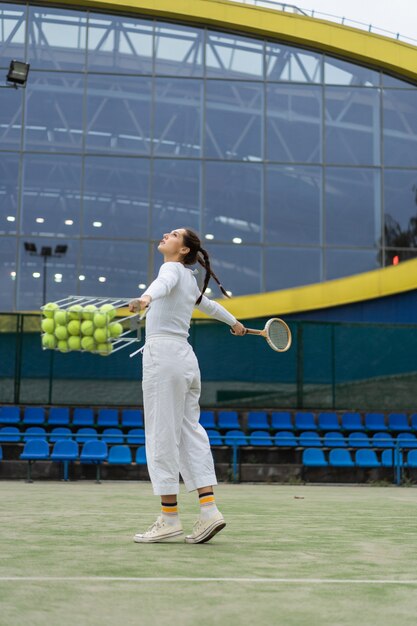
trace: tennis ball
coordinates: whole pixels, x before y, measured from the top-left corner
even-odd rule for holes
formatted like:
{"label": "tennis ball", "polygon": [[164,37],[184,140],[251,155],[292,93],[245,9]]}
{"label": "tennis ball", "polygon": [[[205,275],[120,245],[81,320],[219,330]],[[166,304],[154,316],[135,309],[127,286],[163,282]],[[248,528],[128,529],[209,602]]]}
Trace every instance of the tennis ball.
{"label": "tennis ball", "polygon": [[68,352],[68,342],[65,340],[59,340],[57,346],[59,351],[62,352]]}
{"label": "tennis ball", "polygon": [[97,346],[97,351],[98,351],[100,355],[105,356],[109,355],[112,351],[113,350],[113,346],[111,344],[107,343],[99,343]]}
{"label": "tennis ball", "polygon": [[45,305],[43,311],[43,315],[48,318],[53,318],[54,316],[54,311],[58,309],[59,309],[59,307],[56,303],[50,302]]}
{"label": "tennis ball", "polygon": [[93,337],[89,336],[86,336],[81,339],[81,346],[83,350],[91,351],[95,349],[95,343]]}
{"label": "tennis ball", "polygon": [[116,313],[115,309],[114,308],[111,304],[105,304],[100,307],[100,312],[107,315],[107,320],[111,320],[115,317]]}
{"label": "tennis ball", "polygon": [[68,346],[70,350],[80,350],[81,348],[81,338],[78,336],[70,336],[68,340]]}
{"label": "tennis ball", "polygon": [[72,305],[68,310],[70,320],[77,320],[81,319],[83,310],[83,307],[80,305]]}
{"label": "tennis ball", "polygon": [[68,332],[66,327],[61,325],[60,325],[56,327],[55,332],[55,336],[56,336],[58,340],[66,340],[68,337]]}
{"label": "tennis ball", "polygon": [[94,338],[96,342],[101,344],[102,343],[106,342],[107,338],[107,329],[101,328],[97,328],[94,333]]}
{"label": "tennis ball", "polygon": [[93,320],[94,316],[94,315],[97,311],[97,309],[95,305],[88,305],[86,306],[85,306],[83,311],[82,316],[84,320]]}
{"label": "tennis ball", "polygon": [[61,325],[65,325],[67,322],[67,315],[66,311],[60,310],[59,310],[55,312],[54,317],[55,323]]}
{"label": "tennis ball", "polygon": [[87,321],[81,322],[81,333],[86,336],[92,336],[94,332],[94,326],[92,321]]}
{"label": "tennis ball", "polygon": [[117,322],[110,325],[109,325],[108,329],[110,336],[110,337],[117,338],[121,335],[123,331],[123,325]]}
{"label": "tennis ball", "polygon": [[55,329],[55,325],[54,320],[49,318],[46,318],[42,320],[41,325],[42,330],[46,333],[53,333]]}
{"label": "tennis ball", "polygon": [[42,336],[42,344],[44,348],[51,349],[55,349],[57,343],[56,339],[54,335],[49,333],[47,333]]}
{"label": "tennis ball", "polygon": [[81,331],[81,325],[79,321],[77,320],[71,320],[68,324],[67,329],[69,334],[73,336],[79,335]]}
{"label": "tennis ball", "polygon": [[107,322],[107,318],[105,314],[101,313],[97,313],[94,315],[94,319],[93,319],[95,326],[101,328],[105,326]]}

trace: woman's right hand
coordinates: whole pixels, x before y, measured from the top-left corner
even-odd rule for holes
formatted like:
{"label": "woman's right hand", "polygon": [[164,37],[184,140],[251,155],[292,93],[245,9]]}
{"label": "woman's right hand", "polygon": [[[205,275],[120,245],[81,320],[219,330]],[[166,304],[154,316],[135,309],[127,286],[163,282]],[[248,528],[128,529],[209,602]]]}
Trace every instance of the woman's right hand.
{"label": "woman's right hand", "polygon": [[235,324],[231,327],[233,332],[235,335],[239,335],[241,336],[246,334],[246,329],[238,320]]}
{"label": "woman's right hand", "polygon": [[149,305],[151,301],[151,297],[146,295],[142,297],[137,299],[132,300],[128,305],[129,311],[135,313],[140,310],[144,310]]}

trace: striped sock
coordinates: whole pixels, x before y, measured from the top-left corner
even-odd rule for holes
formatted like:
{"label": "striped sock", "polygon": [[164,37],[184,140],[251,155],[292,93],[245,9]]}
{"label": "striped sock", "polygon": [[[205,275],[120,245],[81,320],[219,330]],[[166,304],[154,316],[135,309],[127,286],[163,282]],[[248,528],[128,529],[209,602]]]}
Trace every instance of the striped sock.
{"label": "striped sock", "polygon": [[206,520],[210,518],[218,512],[213,492],[207,492],[205,493],[199,494],[200,510],[201,519]]}
{"label": "striped sock", "polygon": [[177,502],[173,503],[167,503],[161,502],[161,512],[165,523],[169,525],[177,525],[179,521],[178,509]]}

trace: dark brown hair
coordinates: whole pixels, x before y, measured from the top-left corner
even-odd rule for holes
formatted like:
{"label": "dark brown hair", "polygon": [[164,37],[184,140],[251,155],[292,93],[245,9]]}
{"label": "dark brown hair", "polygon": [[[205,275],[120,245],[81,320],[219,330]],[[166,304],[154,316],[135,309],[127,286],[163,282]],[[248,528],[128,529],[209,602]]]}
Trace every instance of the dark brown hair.
{"label": "dark brown hair", "polygon": [[194,231],[188,228],[184,228],[185,232],[183,235],[183,240],[184,246],[189,248],[190,252],[183,258],[183,263],[186,265],[193,265],[198,262],[206,271],[205,275],[203,288],[199,297],[196,302],[197,306],[201,302],[202,297],[208,286],[211,276],[217,283],[221,291],[226,297],[230,297],[211,268],[209,256],[206,250],[202,248],[200,239]]}

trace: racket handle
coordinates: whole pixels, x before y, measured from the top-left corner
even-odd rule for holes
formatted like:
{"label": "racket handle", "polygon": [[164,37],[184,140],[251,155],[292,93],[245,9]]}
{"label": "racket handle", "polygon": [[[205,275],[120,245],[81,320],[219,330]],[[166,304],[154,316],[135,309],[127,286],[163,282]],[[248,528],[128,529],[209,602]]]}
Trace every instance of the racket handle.
{"label": "racket handle", "polygon": [[[246,334],[259,335],[263,336],[265,335],[265,331],[263,328],[262,330],[245,328],[245,332],[243,336],[247,335]],[[234,329],[230,329],[231,334],[238,336],[233,330]]]}

